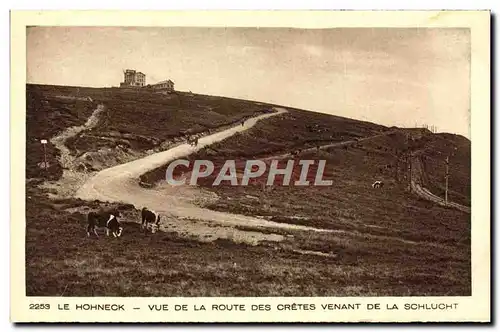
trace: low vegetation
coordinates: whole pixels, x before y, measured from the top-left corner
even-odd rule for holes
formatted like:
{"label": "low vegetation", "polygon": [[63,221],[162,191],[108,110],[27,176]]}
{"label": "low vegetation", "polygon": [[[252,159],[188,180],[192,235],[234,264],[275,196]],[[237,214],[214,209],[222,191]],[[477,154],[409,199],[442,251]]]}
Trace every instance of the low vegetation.
{"label": "low vegetation", "polygon": [[[106,110],[96,127],[91,130],[86,130],[65,142],[68,147],[77,157],[85,152],[94,152],[104,148],[113,149],[119,147],[131,154],[155,148],[161,150],[164,143],[170,143],[182,137],[239,123],[243,118],[255,115],[269,108],[266,104],[228,98],[207,96],[180,92],[168,95],[155,93],[148,90],[126,90],[118,88],[94,88],[36,85],[27,84],[27,178],[46,176],[40,164],[43,159],[43,150],[39,139],[49,139],[68,127],[82,125],[92,113],[98,104],[103,104]],[[58,152],[50,142],[47,146],[47,154],[50,167],[48,171],[49,177],[58,179],[63,171],[57,161]]]}
{"label": "low vegetation", "polygon": [[[72,200],[56,201],[43,198],[30,190],[27,201],[26,268],[26,295],[31,296],[283,296],[344,296],[461,295],[470,294],[470,274],[467,265],[467,253],[453,249],[455,244],[436,246],[429,244],[413,245],[399,241],[398,237],[375,236],[369,233],[349,234],[290,233],[294,237],[284,243],[255,246],[249,246],[222,240],[204,243],[182,237],[175,233],[143,234],[138,223],[139,212],[129,206],[116,206],[124,215],[124,235],[120,238],[107,237],[102,232],[100,238],[87,238],[85,233],[86,221],[85,208],[105,207],[103,203]],[[332,253],[332,257],[306,255],[292,251],[289,247]],[[71,212],[76,207],[79,211]]]}
{"label": "low vegetation", "polygon": [[[69,127],[83,125],[96,107],[96,104],[87,100],[76,100],[65,98],[58,98],[56,94],[50,94],[39,88],[37,86],[27,85],[26,100],[27,104],[26,129],[26,177],[30,178],[47,177],[45,178],[58,179],[62,174],[62,169],[57,160],[60,153],[49,140],[51,138],[63,130]],[[49,166],[46,171],[41,163],[44,161],[44,152],[42,144],[39,142],[43,139],[48,140],[46,147],[46,155]]]}
{"label": "low vegetation", "polygon": [[[37,163],[40,159],[40,147],[35,139],[52,136],[66,127],[83,124],[98,103],[104,103],[108,110],[107,118],[91,135],[87,133],[70,143],[74,151],[110,146],[93,136],[109,137],[117,133],[137,150],[153,148],[159,142],[181,134],[229,124],[266,107],[262,104],[201,95],[181,94],[171,96],[153,95],[109,89],[33,86],[28,89],[28,112],[27,151],[26,242],[26,290],[28,296],[346,296],[471,295],[470,242],[470,215],[422,200],[407,191],[405,151],[422,151],[427,187],[438,195],[443,183],[442,164],[443,156],[454,153],[450,160],[450,197],[463,204],[470,202],[470,142],[459,136],[407,130],[350,145],[303,153],[299,159],[327,160],[323,178],[334,180],[334,185],[327,187],[276,186],[266,191],[258,180],[247,187],[223,185],[212,187],[213,176],[200,180],[199,185],[217,194],[220,199],[207,205],[212,209],[256,216],[266,216],[275,222],[306,225],[329,230],[323,233],[254,228],[249,224],[238,229],[278,233],[287,237],[283,242],[250,246],[223,240],[205,243],[174,233],[145,234],[140,230],[139,213],[134,206],[112,205],[124,213],[125,230],[121,238],[87,238],[85,231],[87,210],[111,207],[101,202],[89,202],[73,199],[60,200],[50,199],[37,185],[46,180]],[[234,159],[241,165],[246,159],[263,158],[309,147],[373,136],[392,129],[375,124],[294,109],[288,113],[267,119],[249,130],[206,148],[188,158],[212,159],[219,166],[227,159]],[[152,184],[164,178],[165,166],[144,175],[141,180]],[[57,95],[72,96],[90,96],[93,101],[58,99]],[[384,180],[385,186],[379,191],[370,187],[374,179]],[[57,178],[61,171],[55,162],[49,170],[50,177]],[[55,161],[58,153],[49,146],[50,159]]]}
{"label": "low vegetation", "polygon": [[[454,279],[453,293],[466,294],[470,291],[470,215],[423,200],[408,191],[408,165],[405,155],[410,151],[421,153],[421,157],[427,166],[423,184],[430,188],[443,187],[444,175],[438,167],[429,167],[443,162],[443,157],[450,153],[455,155],[454,173],[449,180],[450,196],[463,204],[470,202],[470,142],[462,137],[452,135],[434,134],[427,130],[397,130],[386,135],[378,136],[381,131],[389,132],[394,129],[379,127],[370,124],[358,123],[333,117],[334,124],[328,123],[326,118],[319,121],[328,131],[310,135],[306,126],[316,114],[292,111],[291,114],[259,123],[252,129],[189,156],[189,160],[208,159],[214,162],[216,169],[211,176],[198,180],[198,184],[207,190],[215,192],[220,199],[205,206],[211,209],[253,216],[266,216],[276,222],[311,226],[335,231],[336,233],[318,236],[322,240],[304,241],[301,249],[337,253],[340,249],[330,247],[330,243],[337,241],[340,234],[356,254],[356,259],[366,259],[368,255],[382,261],[387,260],[392,263],[385,265],[386,272],[399,275],[402,264],[412,266],[411,273],[416,273],[416,266],[422,269],[419,273],[432,275],[427,282],[429,286],[439,288],[445,278]],[[313,146],[320,141],[324,144],[331,142],[356,139],[370,136],[376,137],[348,145],[304,152],[295,158],[296,166],[299,159],[327,161],[323,177],[333,181],[333,185],[325,187],[311,186],[280,186],[281,177],[276,179],[277,186],[265,187],[266,172],[260,181],[250,182],[250,186],[231,186],[227,181],[218,186],[211,186],[225,160],[235,159],[237,167],[245,162],[246,158],[263,158]],[[154,183],[165,178],[166,166],[143,175],[143,181]],[[279,125],[286,123],[286,117],[299,119],[295,125],[289,125],[290,130],[285,130]],[[371,185],[375,179],[383,180],[385,184],[381,190],[374,190]],[[291,180],[298,179],[301,167],[296,167]],[[311,167],[309,181],[313,182],[316,169]],[[342,139],[332,133],[337,130],[342,130]],[[369,243],[370,250],[360,252]],[[285,168],[287,157],[279,166]],[[445,195],[438,190],[437,195]],[[263,150],[258,147],[269,147]]]}

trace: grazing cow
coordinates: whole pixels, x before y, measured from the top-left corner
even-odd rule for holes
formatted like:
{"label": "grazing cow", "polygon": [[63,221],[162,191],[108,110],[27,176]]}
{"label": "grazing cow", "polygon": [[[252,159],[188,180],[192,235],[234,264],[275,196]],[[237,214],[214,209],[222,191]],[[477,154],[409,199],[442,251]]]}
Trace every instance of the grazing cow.
{"label": "grazing cow", "polygon": [[109,231],[111,231],[114,237],[121,237],[123,230],[122,224],[117,219],[120,215],[119,211],[104,212],[106,211],[94,212],[88,212],[88,218],[87,235],[89,238],[92,231],[98,238],[97,228],[106,228],[106,235],[109,236]]}
{"label": "grazing cow", "polygon": [[150,230],[153,234],[158,230],[161,216],[155,212],[145,207],[144,206],[141,212],[142,221],[141,225],[144,230]]}
{"label": "grazing cow", "polygon": [[375,181],[372,185],[373,188],[382,188],[384,184],[382,181]]}

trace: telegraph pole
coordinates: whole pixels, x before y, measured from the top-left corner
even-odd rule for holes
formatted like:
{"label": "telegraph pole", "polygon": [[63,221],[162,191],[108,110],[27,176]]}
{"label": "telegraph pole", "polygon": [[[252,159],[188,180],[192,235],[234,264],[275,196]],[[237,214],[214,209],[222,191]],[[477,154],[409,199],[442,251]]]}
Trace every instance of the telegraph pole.
{"label": "telegraph pole", "polygon": [[445,183],[445,204],[448,204],[448,187],[449,169],[449,156],[447,156],[446,159],[446,166]]}
{"label": "telegraph pole", "polygon": [[42,138],[41,143],[43,147],[44,157],[44,168],[47,173],[47,163],[46,152],[46,148],[47,140],[43,139]]}
{"label": "telegraph pole", "polygon": [[399,182],[399,171],[400,157],[398,152],[396,152],[396,161],[395,174],[395,178],[396,182]]}
{"label": "telegraph pole", "polygon": [[409,186],[409,190],[411,193],[412,189],[412,155],[411,151],[409,152],[408,153],[408,170]]}
{"label": "telegraph pole", "polygon": [[406,133],[406,138],[405,142],[406,148],[405,159],[406,157],[407,173],[408,185],[408,189],[411,193],[411,152],[409,142],[409,135],[410,134]]}

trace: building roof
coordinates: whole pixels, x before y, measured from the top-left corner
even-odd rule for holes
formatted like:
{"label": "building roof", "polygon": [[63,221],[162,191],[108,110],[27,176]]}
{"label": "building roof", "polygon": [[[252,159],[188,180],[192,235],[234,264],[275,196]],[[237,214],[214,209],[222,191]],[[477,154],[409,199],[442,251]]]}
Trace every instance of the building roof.
{"label": "building roof", "polygon": [[167,80],[161,81],[154,84],[161,84],[170,82],[171,83],[175,83],[169,79]]}

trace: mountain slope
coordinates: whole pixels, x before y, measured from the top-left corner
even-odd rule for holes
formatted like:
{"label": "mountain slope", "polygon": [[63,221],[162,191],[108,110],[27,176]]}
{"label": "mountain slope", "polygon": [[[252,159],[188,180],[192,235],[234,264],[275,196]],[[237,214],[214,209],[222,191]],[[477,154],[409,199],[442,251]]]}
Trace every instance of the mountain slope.
{"label": "mountain slope", "polygon": [[[145,235],[139,228],[141,206],[74,199],[48,199],[46,190],[36,186],[37,181],[27,182],[26,259],[27,295],[102,296],[297,296],[470,295],[470,215],[423,200],[407,191],[405,151],[420,151],[428,158],[427,165],[441,164],[441,154],[455,153],[454,178],[449,180],[452,197],[470,198],[465,183],[470,183],[467,159],[467,142],[458,137],[432,134],[423,130],[388,128],[380,125],[290,108],[288,113],[271,117],[223,141],[209,145],[187,158],[212,160],[219,168],[226,159],[235,159],[239,166],[249,159],[291,159],[290,152],[302,150],[295,159],[326,160],[324,178],[333,179],[334,185],[326,187],[277,186],[263,190],[262,182],[256,181],[245,187],[224,185],[212,187],[213,176],[200,180],[199,187],[185,187],[173,194],[206,208],[223,212],[263,218],[285,225],[296,224],[329,230],[329,232],[310,232],[304,229],[266,228],[254,224],[222,226],[218,224],[167,216],[164,232]],[[177,94],[187,107],[165,124],[157,119],[165,109],[167,118],[176,97],[109,89],[41,87],[43,98],[51,105],[65,99],[69,111],[59,108],[56,115],[46,110],[41,118],[44,136],[56,135],[60,130],[85,123],[96,103],[105,105],[109,112],[99,126],[67,143],[74,156],[90,150],[98,154],[107,149],[125,145],[137,159],[183,144],[180,128],[194,132],[209,129],[213,122],[223,128],[244,115],[255,114],[269,106],[260,103],[197,95]],[[85,234],[86,212],[94,209],[116,207],[122,211],[125,230],[123,238],[87,239]],[[264,241],[255,246],[236,243],[223,238],[214,239],[215,230],[225,227],[226,234],[244,233],[269,235],[280,240]],[[137,190],[138,195],[148,190],[152,193],[167,193],[163,183],[165,166],[142,175],[142,180],[157,184],[155,188]],[[441,186],[443,177],[437,166],[425,171],[428,186]],[[204,233],[175,230],[174,225],[196,224]],[[35,138],[41,134],[31,119],[27,135]],[[89,164],[96,169],[113,166],[124,161],[117,159],[105,165]],[[384,180],[383,190],[374,190],[371,185],[375,179]],[[140,188],[138,179],[129,183],[133,190]],[[87,118],[78,116],[78,110],[85,110]],[[75,106],[80,102],[88,104],[89,109]],[[207,108],[222,105],[219,112]],[[91,97],[92,101],[79,99],[82,95]],[[28,168],[34,170],[37,166],[31,162]],[[331,145],[323,149],[315,149],[320,145]],[[121,252],[117,258],[109,252]],[[39,160],[40,155],[34,155],[31,160]]]}

